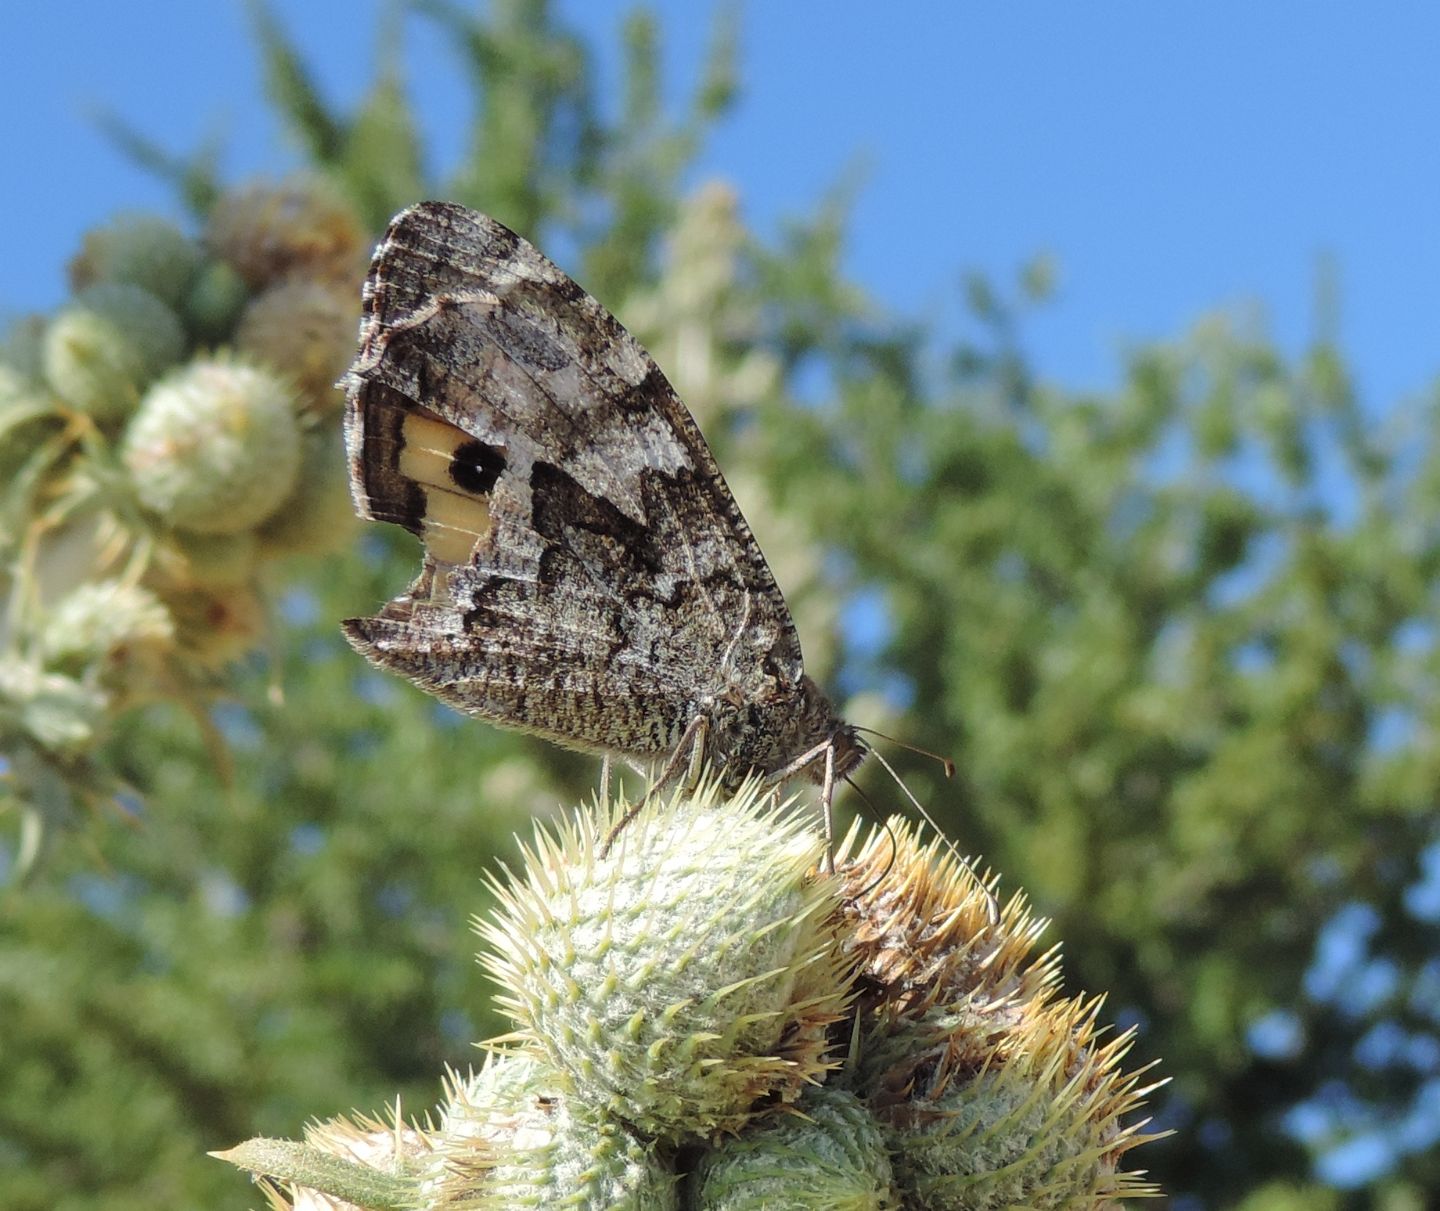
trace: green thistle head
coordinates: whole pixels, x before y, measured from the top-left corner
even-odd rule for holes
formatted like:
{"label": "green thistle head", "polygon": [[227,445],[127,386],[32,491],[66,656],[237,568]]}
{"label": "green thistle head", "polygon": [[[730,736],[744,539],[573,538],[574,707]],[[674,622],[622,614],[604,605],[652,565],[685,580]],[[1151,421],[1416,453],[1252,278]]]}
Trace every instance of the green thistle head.
{"label": "green thistle head", "polygon": [[992,883],[900,821],[857,846],[858,832],[841,848],[837,875],[818,874],[823,842],[803,817],[789,816],[754,782],[724,799],[714,785],[647,801],[607,845],[624,806],[610,803],[537,838],[516,875],[490,881],[499,905],[479,929],[513,1026],[479,1074],[451,1082],[436,1124],[416,1129],[420,1141],[377,1196],[374,1172],[355,1165],[332,1173],[301,1145],[255,1140],[225,1156],[252,1171],[293,1179],[364,1208],[560,1207],[716,1211],[892,1211],[899,1207],[978,1211],[1025,1207],[1091,1211],[1155,1191],[1120,1166],[1127,1152],[1148,1137],[1124,1122],[1146,1091],[1119,1068],[1130,1036],[1102,1042],[1095,1024],[1099,1004],[1056,997],[1053,956],[1035,953],[1039,924],[1017,898],[1001,909]]}
{"label": "green thistle head", "polygon": [[885,1141],[871,1113],[854,1094],[831,1088],[809,1089],[791,1114],[779,1114],[716,1146],[702,1158],[695,1173],[695,1211],[760,1211],[782,1207],[792,1211],[887,1211],[899,1207]]}
{"label": "green thistle head", "polygon": [[826,1029],[843,1014],[850,988],[831,930],[838,884],[815,874],[822,844],[814,833],[770,804],[770,792],[754,783],[725,803],[713,783],[692,794],[650,800],[607,851],[602,843],[622,808],[611,804],[600,821],[583,815],[554,837],[540,833],[518,880],[492,884],[500,906],[479,929],[490,950],[481,957],[501,988],[500,1003],[515,1020],[517,1038],[561,1073],[576,1098],[649,1138],[705,1137],[741,1129],[759,1110],[794,1099],[828,1070]]}
{"label": "green thistle head", "polygon": [[146,587],[107,579],[83,584],[61,599],[47,616],[41,636],[42,657],[47,668],[73,676],[97,680],[105,689],[128,696],[142,691],[152,679],[151,672],[175,644],[174,622],[162,602]]}
{"label": "green thistle head", "polygon": [[117,421],[133,412],[144,389],[165,369],[178,361],[185,347],[185,334],[175,313],[156,296],[139,286],[122,282],[101,282],[83,289],[53,317],[46,329],[43,353],[44,376],[50,387],[65,403],[103,423]]}
{"label": "green thistle head", "polygon": [[872,837],[853,861],[844,863],[846,946],[870,992],[857,1009],[857,1048],[844,1080],[867,1103],[885,1130],[898,1184],[917,1205],[942,1211],[995,1211],[1016,1206],[1098,1211],[1120,1197],[1152,1194],[1152,1188],[1120,1166],[1124,1153],[1151,1136],[1121,1122],[1149,1091],[1136,1088],[1139,1075],[1119,1068],[1134,1036],[1127,1034],[1102,1045],[1096,1025],[1099,1003],[1057,999],[1057,952],[1036,953],[1035,944],[1045,923],[1034,919],[1019,895],[1002,908],[994,898],[994,885],[937,843],[922,845],[906,821],[891,821],[894,843]]}
{"label": "green thistle head", "polygon": [[610,1209],[617,1211],[674,1211],[679,1207],[677,1178],[650,1147],[636,1140],[621,1124],[593,1116],[561,1088],[563,1080],[541,1062],[523,1054],[492,1054],[484,1068],[464,1082],[452,1081],[438,1131],[433,1134],[437,1174],[425,1184],[423,1205],[436,1211],[476,1207]]}
{"label": "green thistle head", "polygon": [[357,293],[352,284],[337,285],[301,278],[290,278],[275,284],[254,297],[245,308],[234,337],[236,349],[273,366],[284,367],[297,386],[302,407],[317,414],[334,415],[345,399],[335,383],[353,359],[358,315]]}
{"label": "green thistle head", "polygon": [[98,282],[122,282],[141,287],[173,308],[178,308],[185,298],[201,261],[200,248],[174,224],[158,216],[145,214],[117,215],[103,226],[90,230],[85,236],[81,251],[69,264],[70,283],[77,291]]}

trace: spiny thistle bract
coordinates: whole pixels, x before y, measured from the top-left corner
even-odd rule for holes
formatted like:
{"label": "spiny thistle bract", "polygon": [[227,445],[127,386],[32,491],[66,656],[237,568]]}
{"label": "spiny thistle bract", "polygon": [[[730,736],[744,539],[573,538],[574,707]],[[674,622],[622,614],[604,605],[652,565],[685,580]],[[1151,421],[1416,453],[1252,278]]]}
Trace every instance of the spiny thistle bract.
{"label": "spiny thistle bract", "polygon": [[491,879],[499,904],[479,927],[514,1031],[495,1041],[480,1073],[452,1078],[435,1122],[383,1130],[413,1142],[384,1152],[385,1190],[368,1196],[363,1172],[312,1153],[318,1128],[301,1144],[255,1140],[225,1155],[236,1165],[289,1182],[298,1209],[318,1190],[361,1207],[453,1211],[519,1207],[699,1211],[1063,1208],[1087,1211],[1156,1192],[1119,1163],[1147,1135],[1124,1121],[1147,1092],[1119,1068],[1131,1036],[1099,1042],[1098,1002],[1059,997],[1054,953],[1036,953],[1040,927],[1017,896],[1000,908],[991,881],[899,821],[863,840],[856,829],[840,849],[838,875],[821,872],[822,841],[813,828],[755,782],[724,799],[713,785],[648,801],[607,851],[603,841],[624,807],[610,803],[539,835],[514,875]]}
{"label": "spiny thistle bract", "polygon": [[553,1208],[612,1208],[616,1211],[674,1211],[679,1208],[677,1176],[651,1146],[636,1139],[622,1123],[593,1114],[562,1089],[560,1075],[532,1057],[517,1053],[497,1053],[467,1081],[453,1080],[434,1139],[435,1175],[422,1186],[426,1206],[438,1210],[476,1207]]}

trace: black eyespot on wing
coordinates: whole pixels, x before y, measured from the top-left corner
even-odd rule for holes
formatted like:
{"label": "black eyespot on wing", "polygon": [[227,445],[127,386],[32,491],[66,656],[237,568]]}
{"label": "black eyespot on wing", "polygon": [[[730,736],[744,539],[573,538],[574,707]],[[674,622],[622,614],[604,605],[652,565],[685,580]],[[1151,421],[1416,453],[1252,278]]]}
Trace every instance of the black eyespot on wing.
{"label": "black eyespot on wing", "polygon": [[507,466],[507,461],[502,448],[474,439],[459,445],[453,453],[449,466],[450,479],[462,490],[478,495],[488,495]]}

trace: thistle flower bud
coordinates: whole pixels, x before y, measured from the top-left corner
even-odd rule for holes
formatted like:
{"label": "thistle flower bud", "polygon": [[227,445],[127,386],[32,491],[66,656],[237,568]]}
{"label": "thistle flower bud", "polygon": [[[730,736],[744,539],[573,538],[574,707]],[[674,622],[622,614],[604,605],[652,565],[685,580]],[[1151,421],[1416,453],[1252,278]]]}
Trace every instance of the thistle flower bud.
{"label": "thistle flower bud", "polygon": [[500,907],[478,930],[491,949],[481,958],[501,987],[500,1003],[516,1022],[518,1039],[563,1075],[569,1091],[596,1113],[629,1123],[641,1136],[671,1140],[740,1130],[763,1103],[790,1102],[828,1069],[826,1029],[844,1010],[849,986],[830,931],[837,883],[812,876],[820,854],[819,838],[769,805],[769,791],[754,783],[725,803],[713,783],[694,793],[649,800],[607,851],[601,843],[622,808],[611,804],[604,822],[583,815],[553,838],[539,831],[520,879],[507,886],[492,882]]}
{"label": "thistle flower bud", "polygon": [[0,653],[0,750],[13,753],[27,740],[46,752],[65,754],[81,753],[93,744],[103,724],[107,701],[103,692],[72,677],[43,671],[33,663]]}
{"label": "thistle flower bud", "polygon": [[1148,1090],[1136,1089],[1138,1073],[1122,1074],[1118,1065],[1134,1039],[1128,1032],[1100,1046],[1095,1021],[1101,1002],[1078,999],[1028,1006],[1015,1028],[990,1041],[992,1063],[978,1069],[945,1064],[921,1075],[905,1099],[891,1102],[877,1114],[887,1131],[898,1179],[924,1206],[946,1211],[997,1211],[1017,1205],[1101,1210],[1119,1198],[1151,1195],[1155,1189],[1119,1166],[1124,1153],[1152,1136],[1141,1133],[1144,1123],[1122,1126],[1120,1119],[1135,1108]]}
{"label": "thistle flower bud", "polygon": [[249,297],[249,290],[239,272],[225,260],[209,260],[199,268],[183,302],[181,313],[189,329],[199,344],[211,346],[224,343],[230,338]]}
{"label": "thistle flower bud", "polygon": [[[647,799],[617,836],[618,802],[536,838],[516,877],[490,881],[499,905],[479,928],[514,1031],[497,1041],[482,1072],[450,1083],[438,1125],[425,1127],[412,1163],[391,1170],[394,1187],[369,1195],[370,1172],[353,1165],[329,1175],[304,1146],[256,1140],[224,1156],[254,1172],[305,1182],[366,1208],[596,1207],[664,1211],[683,1205],[702,1211],[892,1211],[900,1206],[955,1211],[1061,1207],[1093,1211],[1157,1191],[1119,1166],[1127,1151],[1150,1137],[1120,1122],[1147,1092],[1119,1068],[1131,1036],[1099,1042],[1098,1003],[1056,998],[1053,957],[1033,954],[1039,927],[1018,898],[1001,910],[992,884],[899,821],[859,845],[854,831],[838,855],[838,876],[816,874],[822,842],[805,821],[786,816],[760,783],[723,798],[712,782],[692,793]],[[827,1063],[826,1030],[846,1051]]]}
{"label": "thistle flower bud", "polygon": [[60,600],[47,617],[39,639],[45,666],[73,676],[95,675],[107,689],[124,693],[141,689],[148,670],[174,644],[175,632],[172,617],[155,594],[142,586],[111,580],[84,583]]}
{"label": "thistle flower bud", "polygon": [[184,656],[200,668],[215,668],[241,658],[257,647],[265,633],[266,623],[265,604],[257,592],[249,586],[210,588],[197,586],[189,588],[161,589],[160,595],[175,622],[176,639]]}
{"label": "thistle flower bud", "polygon": [[173,308],[179,307],[201,262],[199,247],[174,224],[158,216],[142,214],[116,216],[104,225],[87,232],[80,252],[69,264],[71,286],[77,291],[98,282],[123,282],[141,287]]}
{"label": "thistle flower bud", "polygon": [[535,1058],[517,1054],[495,1054],[467,1082],[452,1082],[439,1130],[434,1135],[437,1177],[426,1183],[424,1205],[435,1211],[475,1207],[606,1208],[615,1211],[671,1211],[679,1207],[677,1177],[617,1122],[593,1118],[561,1089],[562,1079]]}
{"label": "thistle flower bud", "polygon": [[235,335],[235,348],[267,363],[284,368],[297,385],[302,405],[316,412],[335,412],[343,402],[343,393],[334,385],[353,357],[358,316],[353,286],[347,283],[344,287],[293,277],[270,287],[249,301]]}
{"label": "thistle flower bud", "polygon": [[50,386],[64,402],[104,423],[124,418],[134,410],[142,392],[159,373],[180,359],[186,339],[178,318],[160,299],[137,285],[119,282],[102,282],[84,289],[55,315],[46,330],[43,358],[44,375]]}
{"label": "thistle flower bud", "polygon": [[789,1211],[889,1211],[900,1206],[893,1184],[890,1161],[878,1123],[856,1096],[842,1090],[819,1088],[807,1091],[794,1114],[777,1115],[720,1144],[705,1155],[696,1172],[695,1211],[765,1211],[769,1208],[785,1208]]}
{"label": "thistle flower bud", "polygon": [[213,254],[230,263],[252,289],[259,290],[290,275],[339,283],[359,281],[366,242],[362,222],[340,191],[322,178],[306,175],[278,183],[260,182],[227,191],[218,198],[209,217],[205,241]]}
{"label": "thistle flower bud", "polygon": [[205,533],[233,533],[250,528],[269,517],[294,489],[301,459],[300,440],[290,389],[270,371],[227,358],[196,359],[153,386],[123,436],[122,455],[141,503],[173,527]]}
{"label": "thistle flower bud", "polygon": [[1125,1152],[1147,1139],[1139,1125],[1120,1125],[1149,1090],[1136,1089],[1139,1075],[1119,1069],[1134,1036],[1128,1033],[1101,1046],[1096,1021],[1100,1001],[1056,1000],[1056,952],[1036,956],[1033,946],[1042,928],[1017,895],[1002,910],[994,900],[993,885],[937,845],[921,846],[905,821],[891,821],[895,844],[874,837],[844,869],[846,946],[870,992],[858,1008],[856,1057],[846,1084],[865,1100],[885,1129],[898,1183],[917,1204],[940,1211],[997,1211],[1011,1206],[1101,1208],[1122,1197],[1150,1194],[1154,1189],[1119,1167]]}

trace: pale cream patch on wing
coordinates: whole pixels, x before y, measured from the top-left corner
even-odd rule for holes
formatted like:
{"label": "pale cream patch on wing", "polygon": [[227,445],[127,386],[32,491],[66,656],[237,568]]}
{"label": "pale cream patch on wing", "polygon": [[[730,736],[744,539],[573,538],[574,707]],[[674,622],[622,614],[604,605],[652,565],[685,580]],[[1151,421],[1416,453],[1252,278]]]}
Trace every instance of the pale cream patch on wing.
{"label": "pale cream patch on wing", "polygon": [[414,413],[404,419],[402,430],[403,444],[398,463],[400,473],[421,488],[425,496],[423,541],[428,552],[439,561],[462,566],[470,561],[476,545],[490,531],[490,515],[487,495],[462,490],[450,473],[457,450],[474,439],[462,430],[435,417]]}

